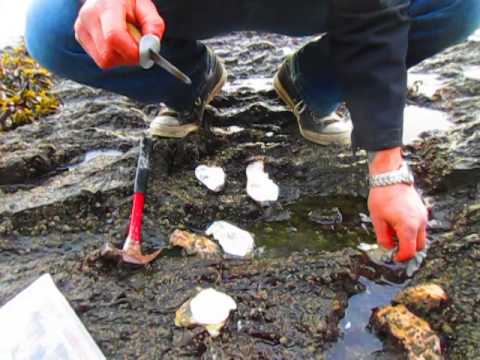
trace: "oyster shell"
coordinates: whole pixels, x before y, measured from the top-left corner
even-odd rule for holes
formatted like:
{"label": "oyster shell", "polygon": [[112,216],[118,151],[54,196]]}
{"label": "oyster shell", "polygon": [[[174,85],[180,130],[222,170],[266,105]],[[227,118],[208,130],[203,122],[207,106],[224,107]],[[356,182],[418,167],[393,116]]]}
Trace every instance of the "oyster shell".
{"label": "oyster shell", "polygon": [[198,180],[210,190],[214,192],[218,192],[222,191],[225,185],[226,176],[224,170],[220,167],[203,165],[199,165],[195,170],[195,175]]}
{"label": "oyster shell", "polygon": [[176,312],[175,323],[176,327],[193,327],[199,325],[204,327],[212,337],[217,337],[222,329],[232,310],[237,310],[237,305],[233,298],[226,294],[211,288],[201,290],[196,296],[183,304]]}
{"label": "oyster shell", "polygon": [[249,164],[246,169],[247,183],[247,188],[246,186],[247,193],[252,199],[262,204],[277,201],[279,196],[279,188],[277,184],[271,179],[264,169],[264,160],[258,160]]}
{"label": "oyster shell", "polygon": [[223,221],[216,221],[207,228],[206,235],[212,235],[216,241],[217,240],[225,253],[236,256],[244,257],[252,253],[255,246],[254,238],[250,233],[227,222]]}
{"label": "oyster shell", "polygon": [[220,249],[218,245],[208,237],[180,230],[175,230],[171,235],[169,241],[171,245],[176,246],[183,248],[188,255],[194,255],[198,254],[202,257],[213,257],[220,254]]}
{"label": "oyster shell", "polygon": [[399,248],[390,249],[390,250],[377,245],[361,244],[358,246],[359,250],[364,251],[372,262],[377,265],[384,266],[391,268],[404,268],[405,272],[408,277],[412,277],[414,273],[418,271],[427,255],[427,246],[423,251],[418,251],[416,255],[412,259],[407,262],[402,263],[398,263],[394,261],[394,257]]}

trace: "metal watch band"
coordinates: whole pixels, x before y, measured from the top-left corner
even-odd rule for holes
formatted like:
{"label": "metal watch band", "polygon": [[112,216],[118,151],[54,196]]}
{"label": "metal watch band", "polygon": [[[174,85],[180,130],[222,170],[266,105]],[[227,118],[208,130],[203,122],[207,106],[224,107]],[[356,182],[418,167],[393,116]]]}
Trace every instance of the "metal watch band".
{"label": "metal watch band", "polygon": [[397,184],[408,184],[410,185],[414,183],[414,179],[413,175],[406,162],[404,162],[401,167],[397,170],[376,175],[369,176],[369,180],[370,188],[387,186]]}

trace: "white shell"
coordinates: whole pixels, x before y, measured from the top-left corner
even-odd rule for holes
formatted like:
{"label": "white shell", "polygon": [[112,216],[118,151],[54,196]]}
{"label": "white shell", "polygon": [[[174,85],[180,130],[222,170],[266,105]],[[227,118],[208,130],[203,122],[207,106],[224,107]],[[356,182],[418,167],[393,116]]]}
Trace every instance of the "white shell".
{"label": "white shell", "polygon": [[358,249],[362,251],[367,252],[377,249],[378,249],[378,245],[376,244],[360,243],[357,247]]}
{"label": "white shell", "polygon": [[254,200],[260,203],[263,203],[277,201],[279,196],[279,189],[278,185],[274,183],[264,169],[264,161],[258,160],[248,165],[246,170],[247,180],[247,187],[246,189],[249,196]]}
{"label": "white shell", "polygon": [[218,241],[224,252],[231,255],[243,257],[252,253],[254,249],[255,245],[253,237],[250,233],[224,221],[218,221],[210,225],[206,232],[207,235],[212,235]]}
{"label": "white shell", "polygon": [[237,305],[233,298],[226,294],[211,288],[200,291],[191,301],[190,306],[192,318],[198,325],[213,325],[223,323],[226,321],[231,311],[237,309]]}
{"label": "white shell", "polygon": [[212,167],[204,165],[199,165],[195,170],[195,174],[196,178],[210,190],[215,192],[219,192],[224,188],[226,176],[224,170],[220,167]]}

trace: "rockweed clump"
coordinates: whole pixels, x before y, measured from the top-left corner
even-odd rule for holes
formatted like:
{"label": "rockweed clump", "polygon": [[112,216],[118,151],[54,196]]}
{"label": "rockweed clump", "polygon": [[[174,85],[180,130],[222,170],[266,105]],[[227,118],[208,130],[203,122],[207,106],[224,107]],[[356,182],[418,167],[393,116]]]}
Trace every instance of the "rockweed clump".
{"label": "rockweed clump", "polygon": [[10,130],[22,125],[30,123],[44,116],[55,112],[59,105],[59,101],[50,91],[53,85],[52,77],[49,72],[33,60],[28,54],[24,45],[13,49],[5,49],[0,55],[0,131],[5,131]]}

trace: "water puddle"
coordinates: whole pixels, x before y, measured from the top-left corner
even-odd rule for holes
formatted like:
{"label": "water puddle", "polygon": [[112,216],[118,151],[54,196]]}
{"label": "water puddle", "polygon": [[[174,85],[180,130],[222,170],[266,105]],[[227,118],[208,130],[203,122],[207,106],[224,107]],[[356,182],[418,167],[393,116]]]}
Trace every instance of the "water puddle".
{"label": "water puddle", "polygon": [[469,37],[470,42],[471,41],[480,42],[480,30],[478,30],[473,34]]}
{"label": "water puddle", "polygon": [[390,303],[394,297],[406,284],[402,283],[398,284],[394,283],[381,281],[375,282],[364,277],[360,277],[360,281],[365,287],[365,291],[353,296],[349,300],[345,315],[339,325],[341,336],[338,340],[327,352],[326,359],[333,360],[339,360],[378,359],[381,354],[382,358],[389,359],[393,358],[393,354],[387,354],[382,342],[378,339],[376,335],[368,329],[369,320],[373,309]]}
{"label": "water puddle", "polygon": [[424,95],[429,98],[433,97],[437,91],[441,89],[445,83],[439,76],[435,74],[417,73],[412,72],[408,74],[408,87],[411,89],[415,89],[415,93]]}
{"label": "water puddle", "polygon": [[108,149],[103,149],[99,150],[95,150],[89,151],[85,154],[84,158],[81,162],[73,164],[67,167],[70,170],[72,170],[80,167],[92,161],[97,158],[102,157],[117,157],[123,155],[123,152],[119,151],[120,150]]}
{"label": "water puddle", "polygon": [[[348,248],[355,248],[361,243],[375,243],[374,233],[362,224],[360,214],[368,213],[364,199],[345,197],[337,198],[313,198],[302,200],[295,204],[288,207],[276,216],[281,221],[259,222],[247,229],[255,235],[255,240],[257,247],[263,249],[266,256],[288,256],[293,252],[300,252],[305,250],[316,251],[336,251]],[[331,225],[322,225],[318,223],[318,216],[322,216],[324,220],[330,220],[338,223]],[[338,210],[341,215],[339,220]]]}
{"label": "water puddle", "polygon": [[244,89],[246,90],[250,90],[254,92],[268,92],[273,90],[273,82],[271,78],[251,78],[247,79],[236,80],[228,83],[224,86],[223,90],[228,93],[232,93],[237,92]]}
{"label": "water puddle", "polygon": [[451,128],[453,124],[448,118],[448,114],[444,112],[412,105],[410,105],[405,107],[404,120],[404,129],[403,140],[404,144],[410,144],[419,138],[423,133],[436,130],[441,131],[445,131]]}
{"label": "water puddle", "polygon": [[289,56],[295,53],[295,49],[291,47],[287,47],[289,46],[281,48],[282,51],[284,56]]}
{"label": "water puddle", "polygon": [[464,67],[464,76],[469,79],[474,80],[480,81],[480,65],[471,65],[473,66],[468,66]]}
{"label": "water puddle", "polygon": [[[255,241],[257,246],[264,249],[263,256],[287,256],[294,252],[306,250],[315,251],[335,251],[347,248],[357,248],[361,244],[365,247],[376,242],[371,225],[366,226],[368,218],[365,200],[352,197],[335,197],[323,198],[319,197],[301,200],[295,204],[288,207],[274,216],[281,221],[269,222],[260,222],[247,229],[255,234]],[[390,303],[396,294],[405,287],[406,283],[395,275],[390,274],[388,269],[376,268],[375,274],[368,277],[378,277],[378,280],[371,280],[362,276],[359,280],[366,290],[349,298],[345,315],[339,324],[339,328],[341,335],[338,340],[326,353],[326,359],[335,360],[348,360],[388,358],[396,358],[397,354],[386,348],[374,332],[369,330],[368,325],[373,309]],[[318,221],[329,220],[333,225],[320,225]]]}

